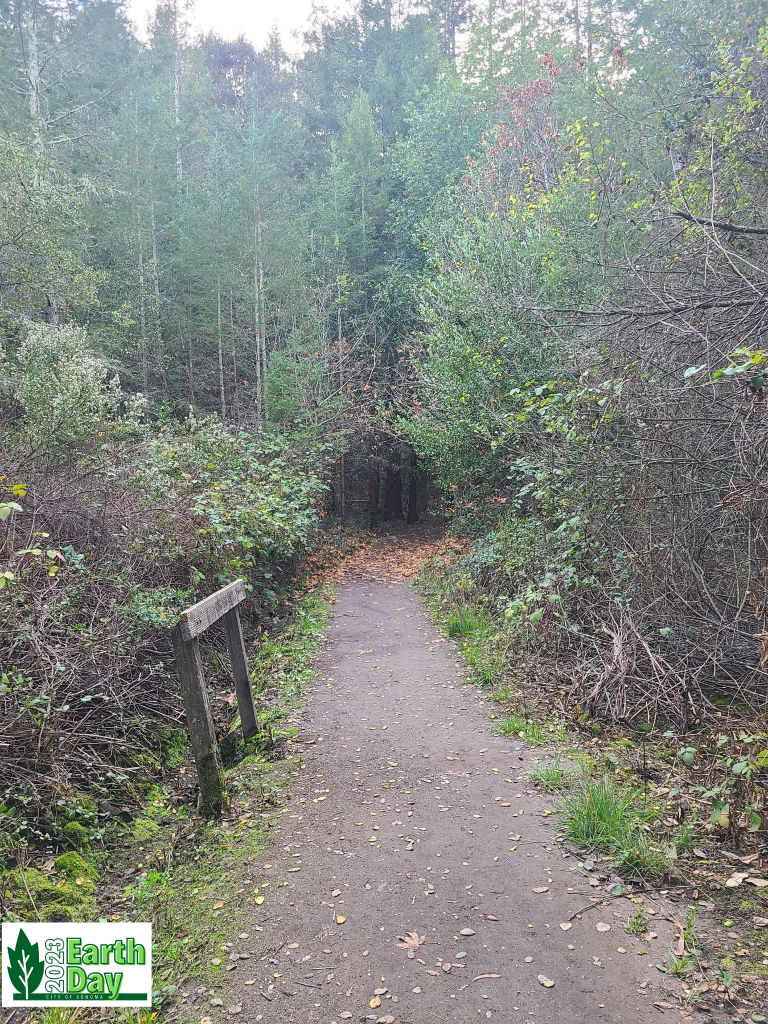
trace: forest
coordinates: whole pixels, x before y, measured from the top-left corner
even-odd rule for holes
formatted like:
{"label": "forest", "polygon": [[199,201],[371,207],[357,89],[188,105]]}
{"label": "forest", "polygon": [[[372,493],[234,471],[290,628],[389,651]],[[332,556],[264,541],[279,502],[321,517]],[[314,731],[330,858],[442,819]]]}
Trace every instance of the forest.
{"label": "forest", "polygon": [[310,569],[391,520],[443,522],[453,540],[431,568],[432,595],[485,683],[533,662],[562,693],[562,715],[591,735],[613,726],[665,733],[683,762],[706,774],[706,821],[737,847],[766,837],[768,618],[768,27],[765,4],[751,0],[362,0],[350,14],[315,13],[294,59],[275,32],[266,47],[192,32],[181,4],[161,2],[143,39],[115,0],[0,0],[0,860],[38,842],[97,844],[104,836],[103,802],[121,802],[177,751],[181,712],[168,629],[182,608],[239,576],[247,582],[249,646],[267,648]]}

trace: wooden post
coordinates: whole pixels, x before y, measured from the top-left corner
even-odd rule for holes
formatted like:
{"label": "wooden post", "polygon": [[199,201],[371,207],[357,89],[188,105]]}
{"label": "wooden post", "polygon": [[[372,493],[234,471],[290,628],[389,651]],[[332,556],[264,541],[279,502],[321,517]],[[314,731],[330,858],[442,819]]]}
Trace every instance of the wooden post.
{"label": "wooden post", "polygon": [[246,740],[258,733],[258,726],[250,681],[239,613],[236,607],[226,612],[223,617],[232,672],[234,680],[243,735]]}
{"label": "wooden post", "polygon": [[197,769],[200,789],[199,812],[204,818],[219,814],[228,802],[222,763],[210,710],[197,637],[185,640],[180,623],[172,632],[178,672],[186,713],[191,743]]}

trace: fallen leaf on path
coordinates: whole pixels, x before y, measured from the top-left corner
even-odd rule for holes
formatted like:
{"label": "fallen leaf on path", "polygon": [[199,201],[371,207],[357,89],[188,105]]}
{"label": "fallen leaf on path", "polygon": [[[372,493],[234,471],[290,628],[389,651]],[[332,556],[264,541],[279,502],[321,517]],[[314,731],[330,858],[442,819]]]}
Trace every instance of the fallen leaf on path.
{"label": "fallen leaf on path", "polygon": [[386,994],[388,990],[386,987],[382,987],[374,989],[374,995],[376,996],[380,996]]}
{"label": "fallen leaf on path", "polygon": [[749,864],[753,863],[757,860],[759,855],[755,853],[744,856],[742,856],[726,851],[721,854],[730,861],[737,861],[745,864]]}
{"label": "fallen leaf on path", "polygon": [[768,886],[768,879],[760,878],[747,878],[746,881],[756,887],[761,888]]}
{"label": "fallen leaf on path", "polygon": [[[332,898],[338,897],[342,894],[342,890],[340,889],[335,889],[332,893]],[[294,947],[288,947],[291,948],[296,948]]]}
{"label": "fallen leaf on path", "polygon": [[251,986],[255,984],[255,979],[249,979],[243,983],[247,986]]}
{"label": "fallen leaf on path", "polygon": [[242,1004],[236,1004],[228,1008],[228,1012],[233,1015],[238,1014],[242,1012]]}
{"label": "fallen leaf on path", "polygon": [[209,1016],[205,1016],[200,1019],[200,1024],[213,1024],[212,1020]]}
{"label": "fallen leaf on path", "polygon": [[753,919],[753,923],[755,927],[768,927],[768,918],[759,916],[755,916]]}
{"label": "fallen leaf on path", "polygon": [[541,894],[546,892],[550,889],[546,886],[541,886],[539,887],[535,887],[532,891],[537,894]]}
{"label": "fallen leaf on path", "polygon": [[373,997],[369,1002],[369,1006],[372,1008],[379,1008],[382,1004],[380,997]]}
{"label": "fallen leaf on path", "polygon": [[288,869],[288,873],[291,873],[298,872],[302,869],[299,867],[293,867],[295,868]]}
{"label": "fallen leaf on path", "polygon": [[[300,943],[293,943],[287,946],[288,949],[295,949],[299,948]],[[332,894],[337,896],[337,893]]]}
{"label": "fallen leaf on path", "polygon": [[221,964],[221,960],[218,958],[214,958],[210,961],[212,965],[217,966]]}
{"label": "fallen leaf on path", "polygon": [[617,947],[617,952],[621,954],[626,954],[627,950],[625,948],[621,947]]}
{"label": "fallen leaf on path", "polygon": [[496,916],[488,914],[486,919],[490,921],[498,921],[498,919]]}
{"label": "fallen leaf on path", "polygon": [[429,975],[434,976],[438,976],[438,972],[433,970],[428,969],[426,972]]}
{"label": "fallen leaf on path", "polygon": [[419,936],[417,932],[409,932],[404,936],[396,936],[401,941],[397,944],[398,948],[414,951],[420,947],[425,941],[426,935]]}
{"label": "fallen leaf on path", "polygon": [[570,930],[573,926],[571,922],[564,922],[559,925],[561,930],[566,931]]}
{"label": "fallen leaf on path", "polygon": [[377,1019],[376,1024],[394,1024],[395,1019],[392,1015],[387,1015]]}
{"label": "fallen leaf on path", "polygon": [[725,881],[725,887],[734,888],[740,886],[742,883],[748,876],[747,872],[742,873],[735,873]]}
{"label": "fallen leaf on path", "polygon": [[698,848],[693,848],[693,852],[695,856],[701,859],[706,859],[707,855],[705,852]]}
{"label": "fallen leaf on path", "polygon": [[339,1015],[343,1019],[351,1019],[353,1015],[350,1011],[344,1011]]}
{"label": "fallen leaf on path", "polygon": [[471,982],[475,982],[482,979],[492,979],[501,977],[497,974],[483,974],[473,978]]}
{"label": "fallen leaf on path", "polygon": [[554,987],[555,982],[542,974],[537,977],[538,982],[544,987],[549,988]]}
{"label": "fallen leaf on path", "polygon": [[214,910],[222,908],[224,905],[224,900],[217,900],[213,905]]}
{"label": "fallen leaf on path", "polygon": [[653,1004],[655,1006],[662,1009],[670,1009],[674,1008],[673,1004],[666,1002],[662,1001],[658,1001]]}
{"label": "fallen leaf on path", "polygon": [[256,899],[254,900],[255,904],[260,905],[264,903],[265,899],[264,895],[260,895],[254,898]]}
{"label": "fallen leaf on path", "polygon": [[412,992],[416,994],[420,994],[422,990],[421,989],[421,988],[417,986],[418,987],[413,988],[412,991]]}
{"label": "fallen leaf on path", "polygon": [[338,915],[336,918],[336,922],[339,926],[340,925],[344,924],[346,921],[346,917],[342,915]]}
{"label": "fallen leaf on path", "polygon": [[462,951],[461,952],[457,952],[455,955],[455,959],[462,959],[466,957],[466,952]]}
{"label": "fallen leaf on path", "polygon": [[604,922],[598,922],[596,925],[596,930],[602,933],[607,932],[611,930],[611,926]]}
{"label": "fallen leaf on path", "polygon": [[461,930],[459,934],[463,936],[471,936],[475,934],[474,930],[470,928],[465,928]]}
{"label": "fallen leaf on path", "polygon": [[451,971],[452,967],[453,966],[449,963],[444,963],[443,962],[442,967],[443,972],[448,973]]}
{"label": "fallen leaf on path", "polygon": [[592,963],[596,966],[601,967],[602,963],[601,959],[595,956],[594,956],[590,959],[592,959]]}

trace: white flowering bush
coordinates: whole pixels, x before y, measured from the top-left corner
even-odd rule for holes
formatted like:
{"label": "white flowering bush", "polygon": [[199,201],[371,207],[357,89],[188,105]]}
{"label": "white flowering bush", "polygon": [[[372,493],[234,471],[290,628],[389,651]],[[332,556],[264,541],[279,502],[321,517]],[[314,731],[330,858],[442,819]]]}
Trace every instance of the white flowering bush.
{"label": "white flowering bush", "polygon": [[73,325],[57,326],[38,324],[30,329],[17,354],[17,368],[14,391],[25,413],[24,431],[36,445],[47,447],[79,443],[95,433],[114,413],[121,397],[119,378],[107,379],[105,364],[90,353],[85,329]]}

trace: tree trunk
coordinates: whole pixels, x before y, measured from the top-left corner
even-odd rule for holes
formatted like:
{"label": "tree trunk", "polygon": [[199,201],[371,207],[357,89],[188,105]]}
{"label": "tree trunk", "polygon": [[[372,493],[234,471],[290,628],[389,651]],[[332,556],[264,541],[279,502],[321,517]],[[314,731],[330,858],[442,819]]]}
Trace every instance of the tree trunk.
{"label": "tree trunk", "polygon": [[418,475],[416,454],[412,452],[410,458],[408,488],[408,510],[407,519],[408,523],[416,523],[418,519]]}
{"label": "tree trunk", "polygon": [[177,0],[174,0],[174,100],[176,147],[176,156],[177,178],[180,186],[183,172],[180,130],[180,73],[178,39],[178,19]]}
{"label": "tree trunk", "polygon": [[378,513],[379,497],[379,488],[378,469],[374,464],[372,459],[369,459],[369,500],[370,526],[373,527]]}
{"label": "tree trunk", "polygon": [[400,470],[395,470],[388,468],[386,472],[385,515],[387,519],[403,519],[402,504],[402,483]]}
{"label": "tree trunk", "polygon": [[217,312],[218,346],[219,376],[220,392],[221,414],[222,422],[226,417],[226,406],[224,376],[224,361],[222,327],[221,294],[221,284],[220,275],[217,275]]}
{"label": "tree trunk", "polygon": [[345,465],[345,458],[344,454],[341,454],[340,459],[340,518],[343,525],[346,517],[346,488]]}
{"label": "tree trunk", "polygon": [[146,327],[145,292],[143,246],[140,197],[141,186],[140,175],[138,100],[135,101],[135,159],[136,181],[136,223],[138,250],[139,289],[140,311],[141,353],[143,386],[146,394],[148,386],[148,351]]}

